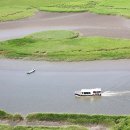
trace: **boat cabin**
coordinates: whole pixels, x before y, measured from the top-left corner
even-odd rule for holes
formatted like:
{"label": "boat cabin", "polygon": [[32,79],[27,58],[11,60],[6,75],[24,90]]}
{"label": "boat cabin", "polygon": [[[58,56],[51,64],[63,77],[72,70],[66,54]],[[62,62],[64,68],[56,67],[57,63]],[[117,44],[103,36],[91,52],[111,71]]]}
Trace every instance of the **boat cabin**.
{"label": "boat cabin", "polygon": [[75,94],[75,95],[80,96],[101,96],[101,88],[96,88],[94,89],[81,89],[80,91],[76,91]]}

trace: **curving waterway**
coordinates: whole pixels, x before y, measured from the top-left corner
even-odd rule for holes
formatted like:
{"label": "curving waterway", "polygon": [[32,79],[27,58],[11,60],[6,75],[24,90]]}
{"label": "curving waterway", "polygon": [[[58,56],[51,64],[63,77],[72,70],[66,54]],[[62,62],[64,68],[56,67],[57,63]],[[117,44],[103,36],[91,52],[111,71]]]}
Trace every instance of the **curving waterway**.
{"label": "curving waterway", "polygon": [[[102,61],[78,62],[80,63],[72,62],[50,62],[14,60],[0,59],[0,108],[13,113],[19,112],[20,113],[25,114],[33,112],[49,112],[76,113],[99,114],[116,114],[120,115],[125,114],[130,114],[130,60]],[[103,92],[103,96],[99,97],[74,97],[74,91],[79,90],[83,88],[95,88],[98,87],[102,88]],[[36,72],[30,75],[28,75],[25,73],[32,69],[32,68],[36,68]]]}
{"label": "curving waterway", "polygon": [[96,15],[98,14],[88,13],[55,13],[43,12],[39,12],[32,16],[32,17],[21,20],[12,21],[4,22],[0,22],[0,41],[16,38],[19,38],[35,32],[51,30],[72,30],[80,32],[82,36],[100,36],[118,38],[125,38],[130,39],[130,19],[127,19],[120,16]]}

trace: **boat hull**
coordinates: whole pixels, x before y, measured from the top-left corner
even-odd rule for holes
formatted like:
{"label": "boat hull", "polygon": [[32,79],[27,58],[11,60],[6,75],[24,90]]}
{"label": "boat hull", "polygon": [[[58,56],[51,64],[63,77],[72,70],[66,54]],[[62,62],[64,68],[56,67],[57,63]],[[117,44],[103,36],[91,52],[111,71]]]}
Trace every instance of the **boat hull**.
{"label": "boat hull", "polygon": [[102,96],[101,93],[95,93],[97,94],[92,93],[88,94],[82,94],[81,91],[77,91],[73,94],[75,94],[75,96]]}
{"label": "boat hull", "polygon": [[101,94],[97,95],[88,95],[76,94],[75,92],[75,96],[83,96],[81,97],[86,96],[103,96]]}
{"label": "boat hull", "polygon": [[30,70],[32,71],[27,72],[27,74],[30,74],[35,72],[35,70]]}

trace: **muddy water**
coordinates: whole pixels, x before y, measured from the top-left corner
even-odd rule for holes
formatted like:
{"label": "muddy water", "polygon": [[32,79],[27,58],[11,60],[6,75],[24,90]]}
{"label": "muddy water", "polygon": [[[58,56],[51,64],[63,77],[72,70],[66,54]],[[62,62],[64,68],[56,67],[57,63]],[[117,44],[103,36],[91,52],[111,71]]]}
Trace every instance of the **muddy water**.
{"label": "muddy water", "polygon": [[6,22],[4,22],[0,23],[0,41],[5,40],[16,38],[19,38],[35,32],[50,30],[72,30],[80,32],[83,36],[101,36],[119,38],[130,38],[130,20],[122,17],[116,16],[112,16],[100,15],[89,13],[52,13],[38,12],[37,14],[32,17],[21,20]]}
{"label": "muddy water", "polygon": [[[2,60],[1,58],[0,63],[0,108],[13,113],[17,112],[25,114],[32,112],[63,112],[76,113],[99,114],[129,114],[130,112],[130,60],[105,61],[82,62],[78,63],[73,62],[71,63],[66,63],[62,62],[58,63],[48,62],[30,61]],[[99,86],[104,92],[102,97],[74,97],[74,91],[79,90],[83,88],[94,88]],[[36,72],[30,75],[25,74],[32,68],[36,68]]]}

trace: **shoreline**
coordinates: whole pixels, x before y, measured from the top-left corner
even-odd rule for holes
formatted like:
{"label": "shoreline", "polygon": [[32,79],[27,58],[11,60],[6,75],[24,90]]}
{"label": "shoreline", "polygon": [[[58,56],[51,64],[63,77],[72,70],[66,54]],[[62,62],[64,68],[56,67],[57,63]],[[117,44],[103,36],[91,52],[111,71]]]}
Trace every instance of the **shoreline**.
{"label": "shoreline", "polygon": [[41,60],[37,60],[23,59],[16,59],[4,58],[0,58],[0,62],[20,62],[18,63],[23,62],[32,63],[30,62],[35,63],[33,62],[38,63],[39,63],[43,64],[41,63],[50,64],[48,63],[53,64],[67,64],[65,65],[70,64],[82,64],[93,63],[91,64],[99,63],[103,63],[108,64],[108,63],[112,64],[110,63],[117,64],[122,63],[127,64],[125,63],[130,63],[130,59],[120,59],[114,60],[116,59],[110,60],[97,60],[83,61],[53,61]]}
{"label": "shoreline", "polygon": [[[27,60],[13,59],[0,59],[0,71],[2,71],[2,73],[7,70],[9,73],[11,70],[15,71],[17,70],[18,72],[21,71],[29,72],[27,71],[32,69],[30,68],[35,68],[36,72],[41,73],[39,72],[49,73],[53,73],[57,72],[57,74],[60,73],[76,73],[74,72],[78,73],[82,72],[86,73],[87,72],[91,73],[104,72],[112,72],[110,73],[116,72],[114,73],[121,72],[125,72],[130,71],[130,59],[111,60],[102,60],[90,61],[72,62],[66,62],[62,61],[60,62],[42,61]],[[18,66],[15,66],[16,65]]]}
{"label": "shoreline", "polygon": [[17,58],[19,59],[15,58],[17,59],[13,58],[0,58],[0,61],[21,61],[25,62],[23,61],[28,62],[39,62],[44,63],[42,62],[47,63],[69,63],[67,64],[72,63],[88,63],[92,62],[90,63],[95,62],[114,62],[112,63],[117,62],[124,62],[122,61],[130,62],[130,59],[109,59],[111,60],[108,59],[104,60],[106,59],[102,60],[104,59],[97,60],[93,60],[81,61],[53,61],[43,60],[39,60],[33,59],[35,60],[30,59],[26,59],[22,58],[24,59],[21,59]]}

